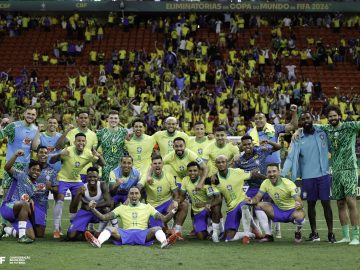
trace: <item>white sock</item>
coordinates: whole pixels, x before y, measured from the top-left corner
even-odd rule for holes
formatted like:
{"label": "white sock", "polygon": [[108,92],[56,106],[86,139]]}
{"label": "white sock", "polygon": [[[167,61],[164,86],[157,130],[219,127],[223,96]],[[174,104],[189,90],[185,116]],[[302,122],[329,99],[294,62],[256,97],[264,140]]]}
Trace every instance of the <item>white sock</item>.
{"label": "white sock", "polygon": [[26,231],[27,221],[18,221],[19,234],[19,238],[20,238],[26,235]]}
{"label": "white sock", "polygon": [[270,230],[270,234],[272,234],[272,225],[273,223],[271,219],[268,219],[268,225]]}
{"label": "white sock", "polygon": [[101,244],[102,244],[106,241],[111,237],[111,232],[107,229],[106,229],[102,231],[99,236],[98,239],[100,243]]}
{"label": "white sock", "polygon": [[175,232],[180,232],[181,234],[182,230],[182,226],[181,225],[177,225],[176,223],[175,228]]}
{"label": "white sock", "polygon": [[174,219],[173,218],[167,223],[168,229],[172,229],[174,225]]}
{"label": "white sock", "polygon": [[212,224],[213,230],[213,235],[219,236],[220,232],[220,227],[219,223],[214,223]]}
{"label": "white sock", "polygon": [[235,236],[231,239],[228,239],[228,241],[236,241],[241,240],[244,236],[248,236],[249,237],[254,239],[255,237],[256,236],[252,233],[248,233],[247,235],[245,233],[241,232],[236,232]]}
{"label": "white sock", "polygon": [[224,220],[222,217],[220,220],[219,226],[220,224],[219,230],[220,228],[220,233],[223,233],[224,231]]}
{"label": "white sock", "polygon": [[255,212],[256,216],[259,221],[261,227],[267,235],[271,235],[271,231],[269,225],[268,218],[264,211],[259,209],[256,209]]}
{"label": "white sock", "polygon": [[5,227],[4,229],[5,233],[9,235],[10,236],[16,237],[16,230],[12,227]]}
{"label": "white sock", "polygon": [[108,222],[100,221],[99,224],[97,231],[98,232],[102,232],[105,228],[106,227]]}
{"label": "white sock", "polygon": [[242,213],[242,217],[241,219],[245,235],[249,236],[250,230],[251,219],[252,219],[249,209],[249,206],[245,205],[241,207]]}
{"label": "white sock", "polygon": [[111,222],[112,227],[117,228],[118,228],[118,221],[115,217],[115,219],[112,219]]}
{"label": "white sock", "polygon": [[276,231],[280,231],[281,229],[280,222],[276,222],[275,225],[275,229]]}
{"label": "white sock", "polygon": [[155,237],[160,243],[164,243],[162,242],[166,241],[166,237],[165,233],[161,230],[159,230],[155,232]]}
{"label": "white sock", "polygon": [[54,209],[54,214],[53,212],[54,218],[54,227],[55,231],[60,231],[60,226],[62,217],[62,213],[63,207],[64,202],[60,200],[57,200]]}

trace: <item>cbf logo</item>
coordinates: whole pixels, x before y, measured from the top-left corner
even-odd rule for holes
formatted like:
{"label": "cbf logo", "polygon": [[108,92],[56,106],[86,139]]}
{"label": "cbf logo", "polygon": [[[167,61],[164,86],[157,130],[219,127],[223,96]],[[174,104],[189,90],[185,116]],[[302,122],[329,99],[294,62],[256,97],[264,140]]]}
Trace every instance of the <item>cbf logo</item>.
{"label": "cbf logo", "polygon": [[201,155],[203,154],[203,149],[201,148],[198,149],[198,154]]}
{"label": "cbf logo", "polygon": [[139,155],[142,151],[142,147],[137,147],[137,152]]}
{"label": "cbf logo", "polygon": [[162,192],[162,187],[160,186],[158,187],[157,188],[157,192],[160,193]]}
{"label": "cbf logo", "polygon": [[133,219],[137,219],[138,215],[136,212],[132,212],[132,217]]}
{"label": "cbf logo", "polygon": [[179,167],[180,171],[184,171],[185,169],[186,168],[182,165]]}
{"label": "cbf logo", "polygon": [[2,264],[6,261],[6,257],[0,257],[0,264]]}
{"label": "cbf logo", "polygon": [[168,146],[169,148],[173,148],[173,141],[171,140],[169,141],[168,142]]}
{"label": "cbf logo", "polygon": [[80,167],[80,162],[76,161],[78,162],[75,162],[75,166],[76,168]]}
{"label": "cbf logo", "polygon": [[192,192],[193,195],[196,195],[197,193],[196,189],[195,191],[194,189]]}
{"label": "cbf logo", "polygon": [[278,198],[280,197],[278,193],[275,193],[274,196],[276,199],[280,199]]}
{"label": "cbf logo", "polygon": [[232,185],[227,185],[227,190],[231,191],[232,189]]}

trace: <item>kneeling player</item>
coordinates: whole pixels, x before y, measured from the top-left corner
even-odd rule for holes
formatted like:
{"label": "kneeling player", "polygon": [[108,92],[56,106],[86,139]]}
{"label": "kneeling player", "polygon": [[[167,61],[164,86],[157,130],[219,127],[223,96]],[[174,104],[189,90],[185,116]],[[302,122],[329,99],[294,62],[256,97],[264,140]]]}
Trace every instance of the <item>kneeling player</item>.
{"label": "kneeling player", "polygon": [[33,217],[33,210],[32,199],[34,196],[36,191],[36,187],[35,183],[40,174],[40,167],[37,161],[30,160],[28,173],[17,171],[13,166],[17,158],[24,155],[24,150],[17,150],[17,151],[6,164],[4,168],[9,175],[15,179],[12,183],[5,199],[0,209],[1,216],[13,225],[13,228],[9,227],[6,227],[0,231],[0,240],[5,232],[16,237],[17,232],[19,237],[18,243],[32,243],[35,238],[35,234],[32,225],[30,221]]}
{"label": "kneeling player", "polygon": [[212,205],[219,204],[221,200],[221,196],[217,196],[218,200],[214,200],[214,191],[212,187],[208,185],[204,185],[203,189],[197,190],[195,189],[200,181],[200,165],[196,162],[190,162],[187,166],[188,177],[183,178],[181,189],[181,201],[183,201],[187,192],[191,200],[191,204],[192,210],[194,214],[193,223],[195,233],[198,239],[203,240],[207,239],[209,234],[207,230],[208,225],[208,221],[210,217],[210,209]]}
{"label": "kneeling player", "polygon": [[174,233],[167,240],[165,234],[159,226],[147,229],[150,216],[160,220],[166,223],[175,215],[177,208],[177,201],[174,202],[174,208],[165,216],[158,212],[155,208],[148,204],[144,204],[140,202],[141,196],[139,187],[132,187],[129,192],[128,199],[129,197],[129,205],[121,205],[111,212],[104,215],[99,212],[96,208],[96,203],[93,201],[88,204],[91,210],[100,220],[105,221],[111,220],[117,217],[121,218],[123,226],[123,229],[119,229],[112,227],[107,227],[96,239],[89,231],[85,232],[85,239],[95,247],[101,248],[99,247],[112,236],[114,240],[113,243],[117,245],[151,245],[155,237],[161,244],[161,249],[176,242],[177,237]]}
{"label": "kneeling player", "polygon": [[[100,182],[99,177],[99,173],[98,169],[94,167],[87,168],[87,183],[83,186],[78,189],[75,197],[72,202],[70,206],[72,212],[76,211],[81,200],[82,202],[81,209],[77,213],[72,221],[67,233],[68,239],[75,240],[79,234],[85,232],[88,224],[91,223],[98,223],[99,221],[97,217],[90,211],[89,202],[95,200],[97,209],[103,213],[109,213],[112,202],[107,186],[105,182]],[[98,231],[102,231],[108,222],[100,222],[100,225]]]}
{"label": "kneeling player", "polygon": [[[285,223],[292,222],[296,225],[295,242],[301,242],[302,239],[301,232],[302,225],[304,221],[305,214],[303,210],[303,205],[296,186],[291,180],[280,177],[280,171],[277,164],[267,164],[267,178],[261,185],[259,191],[252,199],[248,198],[247,202],[251,204],[255,204],[257,209],[263,210],[269,218],[275,222],[283,222]],[[260,202],[265,193],[268,193],[274,203]],[[259,242],[273,242],[273,236],[271,235],[267,235]],[[269,226],[267,219],[258,219],[262,227]]]}

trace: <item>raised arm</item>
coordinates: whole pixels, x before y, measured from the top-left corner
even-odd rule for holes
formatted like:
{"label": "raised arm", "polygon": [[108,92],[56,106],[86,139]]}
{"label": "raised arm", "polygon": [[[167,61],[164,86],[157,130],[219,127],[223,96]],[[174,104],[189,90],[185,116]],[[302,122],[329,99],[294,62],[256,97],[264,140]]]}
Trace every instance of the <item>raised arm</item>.
{"label": "raised arm", "polygon": [[98,218],[103,221],[108,221],[116,218],[116,216],[114,212],[110,212],[105,214],[100,213],[96,208],[97,205],[95,201],[90,201],[89,203],[89,207],[92,213]]}
{"label": "raised arm", "polygon": [[285,132],[288,132],[294,130],[298,128],[298,123],[297,110],[297,106],[294,104],[293,103],[290,107],[290,109],[292,117],[290,123],[286,124],[285,127]]}
{"label": "raised arm", "polygon": [[4,167],[4,170],[11,176],[13,176],[15,170],[13,166],[16,161],[17,158],[21,156],[24,156],[24,152],[22,149],[18,149],[15,154],[8,160]]}
{"label": "raised arm", "polygon": [[173,208],[169,211],[167,215],[165,215],[165,216],[158,212],[155,214],[154,218],[160,220],[164,223],[166,223],[170,221],[176,213],[177,211],[178,205],[177,201],[174,201],[173,204]]}
{"label": "raised arm", "polygon": [[73,129],[74,129],[74,126],[71,124],[69,124],[67,128],[66,128],[64,132],[58,140],[55,147],[56,147],[57,150],[63,149],[65,146],[65,145],[68,141],[66,137],[69,132]]}

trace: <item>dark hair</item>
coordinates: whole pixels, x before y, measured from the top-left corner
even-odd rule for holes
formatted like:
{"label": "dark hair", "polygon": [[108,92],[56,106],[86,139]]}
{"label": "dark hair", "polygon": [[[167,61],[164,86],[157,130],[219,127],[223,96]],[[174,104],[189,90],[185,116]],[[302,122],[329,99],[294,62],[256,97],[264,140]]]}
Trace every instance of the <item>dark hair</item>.
{"label": "dark hair", "polygon": [[189,168],[195,166],[199,169],[201,168],[199,164],[197,162],[193,161],[187,164],[187,168]]}
{"label": "dark hair", "polygon": [[330,105],[327,107],[326,107],[325,111],[325,115],[328,116],[328,115],[331,111],[335,111],[337,114],[341,116],[342,115],[341,111],[338,106]]}
{"label": "dark hair", "polygon": [[204,125],[205,126],[204,122],[200,121],[196,121],[198,122],[195,122],[194,127],[197,125]]}
{"label": "dark hair", "polygon": [[253,138],[251,136],[247,135],[246,135],[242,137],[241,140],[242,141],[246,140],[250,140],[253,141]]}
{"label": "dark hair", "polygon": [[145,121],[143,119],[137,118],[133,120],[132,123],[132,127],[134,127],[135,123],[140,122],[145,126]]}
{"label": "dark hair", "polygon": [[99,171],[98,168],[94,167],[89,167],[87,170],[87,174],[90,172],[97,172],[99,175]]}
{"label": "dark hair", "polygon": [[131,186],[129,190],[134,188],[138,189],[138,190],[140,193],[141,195],[141,191],[139,187],[137,186],[132,186],[132,188]]}
{"label": "dark hair", "polygon": [[80,132],[81,133],[77,133],[75,136],[75,140],[77,137],[85,137],[86,139],[86,135],[84,133]]}
{"label": "dark hair", "polygon": [[31,105],[30,105],[28,106],[27,106],[24,112],[28,110],[35,110],[37,113],[37,110],[35,106]]}
{"label": "dark hair", "polygon": [[162,156],[157,154],[153,155],[152,154],[151,160],[153,161],[158,159],[162,160]]}
{"label": "dark hair", "polygon": [[277,167],[278,171],[279,169],[279,164],[275,163],[269,163],[269,165],[268,163],[266,167],[268,168],[269,167],[274,167],[272,166]]}
{"label": "dark hair", "polygon": [[129,155],[123,155],[120,160],[123,161],[124,158],[130,158],[131,160],[132,161],[133,161],[133,157]]}
{"label": "dark hair", "polygon": [[313,120],[313,114],[309,111],[304,111],[300,114],[300,118],[302,115],[309,114]]}
{"label": "dark hair", "polygon": [[34,166],[40,166],[39,162],[35,160],[31,159],[29,163],[28,169],[29,167],[29,169]]}
{"label": "dark hair", "polygon": [[176,137],[173,141],[174,144],[176,141],[181,141],[185,143],[183,144],[186,144],[184,139],[180,137]]}
{"label": "dark hair", "polygon": [[56,117],[52,115],[53,116],[48,117],[47,120],[48,122],[50,119],[54,119],[58,122]]}
{"label": "dark hair", "polygon": [[215,132],[226,132],[227,130],[225,126],[218,126],[215,130]]}
{"label": "dark hair", "polygon": [[39,145],[36,150],[37,154],[41,149],[45,149],[47,150],[49,149],[45,146],[41,145]]}
{"label": "dark hair", "polygon": [[79,111],[76,113],[76,117],[79,117],[81,113],[82,114],[87,114],[89,117],[89,112],[87,111],[81,110],[83,111]]}
{"label": "dark hair", "polygon": [[115,110],[111,110],[108,114],[108,116],[113,115],[118,115],[119,117],[119,112]]}

